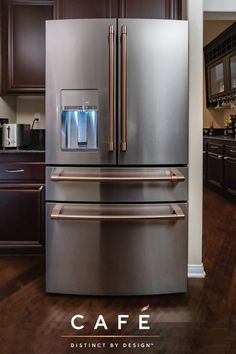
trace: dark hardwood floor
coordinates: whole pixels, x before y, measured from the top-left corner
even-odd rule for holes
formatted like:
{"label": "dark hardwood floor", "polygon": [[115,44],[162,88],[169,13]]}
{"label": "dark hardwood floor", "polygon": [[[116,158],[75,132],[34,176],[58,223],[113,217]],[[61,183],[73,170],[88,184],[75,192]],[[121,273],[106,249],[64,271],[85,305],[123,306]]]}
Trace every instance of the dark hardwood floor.
{"label": "dark hardwood floor", "polygon": [[[0,257],[0,354],[47,354],[76,353],[166,353],[171,354],[180,353],[209,354],[236,354],[236,205],[213,192],[206,189],[204,193],[204,229],[203,256],[204,264],[207,275],[206,279],[189,279],[189,288],[186,294],[155,296],[114,298],[49,295],[44,293],[44,257]],[[84,334],[94,333],[93,328],[97,314],[103,314],[109,327],[105,334],[116,333],[124,335],[160,335],[156,338],[64,338],[63,335],[78,335],[78,331],[73,330],[70,325],[70,318],[76,314],[82,314],[86,317]],[[138,331],[138,325],[137,318],[140,313],[151,315],[151,331]],[[71,343],[86,343],[107,343],[107,347],[103,349],[71,348]],[[116,326],[117,314],[130,314],[130,321],[123,331],[117,331]],[[121,349],[122,343],[153,343],[152,348],[126,349]],[[110,349],[108,345],[115,342],[121,346],[115,350]],[[96,334],[104,334],[101,330]]]}

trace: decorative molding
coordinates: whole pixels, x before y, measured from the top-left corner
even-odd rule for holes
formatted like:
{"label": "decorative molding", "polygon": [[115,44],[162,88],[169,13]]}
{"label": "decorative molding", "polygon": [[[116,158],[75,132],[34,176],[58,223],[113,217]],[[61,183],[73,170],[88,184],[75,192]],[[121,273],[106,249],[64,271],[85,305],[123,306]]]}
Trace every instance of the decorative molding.
{"label": "decorative molding", "polygon": [[205,278],[206,274],[204,270],[204,268],[203,263],[199,264],[188,264],[188,278]]}

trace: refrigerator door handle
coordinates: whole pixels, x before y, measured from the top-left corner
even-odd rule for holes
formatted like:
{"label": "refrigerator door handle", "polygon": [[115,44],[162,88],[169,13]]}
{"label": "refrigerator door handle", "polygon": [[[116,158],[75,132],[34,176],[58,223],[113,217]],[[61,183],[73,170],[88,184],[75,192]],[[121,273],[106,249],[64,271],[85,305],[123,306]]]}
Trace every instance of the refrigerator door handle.
{"label": "refrigerator door handle", "polygon": [[141,175],[137,174],[138,175],[128,175],[130,174],[122,175],[96,175],[98,174],[90,175],[63,175],[63,168],[55,168],[51,175],[50,180],[54,182],[174,182],[185,182],[185,177],[179,170],[175,169],[171,170],[172,169],[165,170],[163,175],[149,175],[145,174]]}
{"label": "refrigerator door handle", "polygon": [[123,152],[127,151],[127,26],[122,24],[121,29],[121,151]]}
{"label": "refrigerator door handle", "polygon": [[[186,218],[182,210],[179,205],[175,204],[168,205],[171,209],[171,213],[161,213],[159,214],[154,212],[149,214],[134,214],[130,213],[116,214],[89,213],[85,214],[81,208],[81,213],[78,206],[75,207],[75,212],[78,208],[78,212],[74,214],[74,213],[69,214],[63,213],[64,209],[64,204],[56,204],[52,211],[51,215],[51,219],[55,220],[82,221],[144,221],[151,220],[149,221],[168,220],[177,220]],[[150,209],[151,212],[151,206]]]}
{"label": "refrigerator door handle", "polygon": [[109,142],[108,151],[113,152],[114,150],[114,26],[110,25],[108,29],[109,52]]}

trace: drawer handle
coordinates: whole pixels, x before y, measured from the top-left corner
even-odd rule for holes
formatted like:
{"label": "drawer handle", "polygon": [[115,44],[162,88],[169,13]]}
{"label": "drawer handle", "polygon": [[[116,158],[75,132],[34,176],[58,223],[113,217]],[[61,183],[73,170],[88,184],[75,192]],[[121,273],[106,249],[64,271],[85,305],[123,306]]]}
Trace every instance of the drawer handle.
{"label": "drawer handle", "polygon": [[185,216],[182,210],[178,205],[174,204],[171,205],[172,213],[168,214],[138,215],[92,215],[76,214],[78,215],[63,214],[63,204],[57,204],[53,209],[51,215],[51,219],[56,220],[66,220],[71,221],[75,220],[84,221],[131,221],[154,220],[162,220],[166,219],[169,220],[173,220],[184,219]]}
{"label": "drawer handle", "polygon": [[236,150],[234,150],[230,149],[231,154],[232,153],[236,153]]}
{"label": "drawer handle", "polygon": [[210,147],[213,149],[218,149],[220,147],[211,145]]}
{"label": "drawer handle", "polygon": [[5,172],[10,173],[22,173],[26,170],[22,169],[6,169]]}
{"label": "drawer handle", "polygon": [[51,181],[58,182],[62,181],[73,182],[142,182],[148,181],[151,182],[160,182],[164,181],[177,182],[181,182],[185,180],[184,176],[180,171],[176,170],[172,171],[173,170],[166,170],[164,175],[162,176],[144,176],[146,175],[126,176],[68,176],[62,175],[62,171],[57,170],[59,171],[54,170],[52,175],[50,176]]}

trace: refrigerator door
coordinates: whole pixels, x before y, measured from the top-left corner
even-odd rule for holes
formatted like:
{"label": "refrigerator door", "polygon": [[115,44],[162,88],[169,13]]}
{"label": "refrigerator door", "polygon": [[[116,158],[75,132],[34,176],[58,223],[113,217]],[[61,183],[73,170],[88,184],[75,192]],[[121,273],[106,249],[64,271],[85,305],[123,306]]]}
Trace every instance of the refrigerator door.
{"label": "refrigerator door", "polygon": [[93,19],[89,20],[69,20],[47,21],[46,26],[46,164],[116,164],[115,123],[115,97],[116,47],[116,20],[110,19]]}
{"label": "refrigerator door", "polygon": [[120,70],[119,85],[120,100],[119,105],[119,164],[124,165],[140,164],[145,165],[180,165],[188,163],[187,145],[188,141],[188,25],[186,21],[121,19],[118,26],[119,30],[119,66]]}
{"label": "refrigerator door", "polygon": [[187,285],[187,205],[183,203],[176,204],[93,204],[47,203],[47,210],[46,285],[46,292],[87,295],[144,295],[185,292]]}

